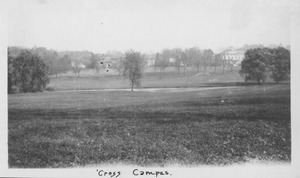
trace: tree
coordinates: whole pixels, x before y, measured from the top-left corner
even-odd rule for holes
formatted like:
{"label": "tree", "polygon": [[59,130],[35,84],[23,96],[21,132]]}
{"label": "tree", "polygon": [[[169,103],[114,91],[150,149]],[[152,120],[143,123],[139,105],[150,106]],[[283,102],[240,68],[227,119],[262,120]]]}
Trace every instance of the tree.
{"label": "tree", "polygon": [[276,83],[280,83],[278,82],[288,78],[290,73],[290,51],[284,48],[280,47],[276,48],[271,50],[272,56],[269,61],[271,75],[270,76]]}
{"label": "tree", "polygon": [[64,73],[70,70],[71,68],[71,60],[69,56],[68,55],[64,55],[61,59],[60,57],[56,64],[57,65],[56,67],[57,73]]}
{"label": "tree", "polygon": [[91,58],[90,56],[89,62],[87,66],[87,68],[94,69],[96,70],[98,61],[98,58],[96,54],[92,53],[91,54]]}
{"label": "tree", "polygon": [[190,63],[196,67],[197,71],[197,73],[199,73],[199,69],[201,65],[202,55],[202,54],[201,50],[196,47],[192,47],[194,48],[188,48],[190,49],[186,50],[187,59]]}
{"label": "tree", "polygon": [[114,63],[112,64],[111,68],[115,70],[119,73],[119,76],[121,76],[121,74],[124,68],[124,59],[121,57],[117,57],[119,58],[116,58]]}
{"label": "tree", "polygon": [[170,58],[172,58],[172,53],[170,49],[164,49],[161,54],[160,62],[160,66],[158,67],[163,68],[163,72],[170,64]]}
{"label": "tree", "polygon": [[155,66],[159,68],[160,72],[160,77],[162,76],[162,72],[164,72],[166,68],[167,68],[169,63],[169,59],[168,55],[166,51],[163,51],[162,54],[158,53],[156,54],[155,61]]}
{"label": "tree", "polygon": [[130,82],[131,87],[131,91],[133,91],[134,86],[141,86],[141,81],[143,74],[144,61],[143,57],[140,53],[133,50],[131,50],[125,53],[124,67],[123,74],[124,78],[128,78]]}
{"label": "tree", "polygon": [[181,55],[180,59],[181,58],[182,63],[184,66],[184,76],[186,72],[186,68],[188,64],[188,58],[186,52],[182,51]]}
{"label": "tree", "polygon": [[214,57],[213,64],[212,64],[215,68],[214,72],[216,73],[216,71],[217,67],[222,65],[223,61],[222,60],[222,54],[220,53],[216,54]]}
{"label": "tree", "polygon": [[79,60],[76,60],[71,63],[72,69],[76,77],[76,74],[78,78],[80,74],[80,73],[83,68],[85,68],[85,64],[84,66]]}
{"label": "tree", "polygon": [[13,77],[13,57],[9,49],[8,50],[8,93],[12,93],[14,91],[12,90],[14,78]]}
{"label": "tree", "polygon": [[202,65],[204,69],[204,76],[206,73],[207,66],[208,66],[210,65],[212,60],[213,60],[214,54],[212,50],[211,49],[207,49],[203,51],[202,64]]}
{"label": "tree", "polygon": [[9,85],[10,88],[9,93],[11,90],[12,85],[16,86],[19,90],[21,92],[34,92],[43,91],[46,86],[49,82],[50,81],[48,76],[49,68],[40,58],[39,56],[33,54],[29,51],[27,50],[23,50],[17,57],[13,59],[9,56],[9,76],[9,80],[10,84]]}
{"label": "tree", "polygon": [[257,48],[253,49],[250,49],[246,51],[244,60],[242,61],[241,66],[240,74],[245,78],[245,81],[252,80],[258,81],[257,82],[259,85],[261,81],[264,82],[268,75],[269,70],[268,67],[268,59],[270,59],[271,55],[270,50],[266,48]]}
{"label": "tree", "polygon": [[87,66],[87,68],[94,69],[96,72],[98,76],[99,74],[101,69],[104,69],[104,54],[103,54],[100,56],[97,55],[93,53],[91,53],[91,55],[89,63]]}
{"label": "tree", "polygon": [[175,63],[174,64],[177,69],[178,74],[180,74],[180,70],[182,62],[181,56],[182,58],[182,51],[183,53],[182,49],[178,48],[174,48],[176,49],[171,50],[171,56],[175,59]]}
{"label": "tree", "polygon": [[64,55],[63,57],[59,57],[56,55],[54,55],[54,57],[51,62],[49,67],[50,73],[48,74],[55,74],[57,79],[57,75],[60,73],[64,73],[70,70],[71,68],[71,61],[68,55]]}

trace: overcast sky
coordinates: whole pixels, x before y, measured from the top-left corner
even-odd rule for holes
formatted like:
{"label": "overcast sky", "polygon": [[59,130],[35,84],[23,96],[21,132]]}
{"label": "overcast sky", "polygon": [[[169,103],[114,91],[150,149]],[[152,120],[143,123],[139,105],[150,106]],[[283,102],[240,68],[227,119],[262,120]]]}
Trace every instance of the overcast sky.
{"label": "overcast sky", "polygon": [[196,46],[218,50],[229,46],[238,47],[247,44],[277,44],[288,45],[290,41],[290,23],[289,0],[180,0],[78,0],[22,0],[18,1],[10,1],[8,13],[8,46],[22,46],[26,47],[41,46],[57,50],[87,50],[95,52],[105,52],[109,50],[116,50],[125,51],[131,48],[143,52],[156,52],[166,48],[180,47],[185,48]]}

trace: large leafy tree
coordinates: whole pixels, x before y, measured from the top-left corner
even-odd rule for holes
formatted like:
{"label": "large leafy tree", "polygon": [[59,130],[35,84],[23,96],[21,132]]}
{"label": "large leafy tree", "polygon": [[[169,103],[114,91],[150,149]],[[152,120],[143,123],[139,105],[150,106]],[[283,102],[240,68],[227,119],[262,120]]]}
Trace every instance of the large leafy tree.
{"label": "large leafy tree", "polygon": [[21,92],[34,92],[43,91],[46,86],[49,82],[48,73],[49,69],[46,65],[40,58],[39,56],[33,54],[29,51],[27,50],[23,50],[17,57],[13,58],[12,59],[8,53],[9,63],[8,69],[9,85],[10,88],[9,91],[10,93],[12,85],[16,86],[19,90]]}
{"label": "large leafy tree", "polygon": [[280,47],[276,48],[271,50],[272,54],[272,56],[269,61],[271,75],[270,76],[276,83],[280,83],[278,82],[288,78],[290,74],[290,51],[284,48]]}
{"label": "large leafy tree", "polygon": [[252,80],[257,81],[258,85],[261,81],[264,82],[267,77],[269,73],[269,69],[268,66],[269,60],[272,55],[270,50],[267,48],[256,48],[254,49],[250,49],[246,51],[244,60],[242,61],[241,66],[240,74],[245,78],[245,81]]}
{"label": "large leafy tree", "polygon": [[145,64],[144,59],[144,58],[140,53],[133,50],[131,50],[125,53],[124,67],[123,74],[124,77],[129,79],[131,87],[131,91],[133,91],[134,86],[139,86],[141,85],[141,81],[143,74],[143,69]]}

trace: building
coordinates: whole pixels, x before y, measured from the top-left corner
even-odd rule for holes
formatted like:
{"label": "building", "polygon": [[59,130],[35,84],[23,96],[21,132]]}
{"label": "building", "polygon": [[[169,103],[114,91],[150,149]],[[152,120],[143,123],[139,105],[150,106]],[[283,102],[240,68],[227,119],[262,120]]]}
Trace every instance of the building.
{"label": "building", "polygon": [[86,68],[86,66],[84,64],[76,62],[71,62],[72,69],[73,68]]}
{"label": "building", "polygon": [[155,64],[155,58],[156,58],[155,54],[147,54],[145,55],[146,65],[149,66],[154,66]]}
{"label": "building", "polygon": [[245,56],[245,51],[241,50],[229,49],[230,50],[226,50],[222,52],[222,59],[227,61],[232,64],[236,66],[241,64],[241,63]]}

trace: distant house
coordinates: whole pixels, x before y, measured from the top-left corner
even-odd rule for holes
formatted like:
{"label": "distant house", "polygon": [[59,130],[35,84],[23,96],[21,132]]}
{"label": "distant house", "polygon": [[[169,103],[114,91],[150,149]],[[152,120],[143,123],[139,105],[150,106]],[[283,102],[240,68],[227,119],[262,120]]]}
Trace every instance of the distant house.
{"label": "distant house", "polygon": [[154,66],[155,64],[155,54],[148,54],[150,55],[146,55],[145,57],[147,65],[148,66]]}
{"label": "distant house", "polygon": [[[169,58],[169,62],[171,66],[174,66],[176,62],[176,59],[174,58]],[[184,66],[184,63],[182,62],[180,62],[180,66]]]}
{"label": "distant house", "polygon": [[75,62],[72,62],[71,65],[74,69],[74,67],[77,68],[86,68],[86,66],[84,64]]}
{"label": "distant house", "polygon": [[173,64],[173,62],[174,64],[176,60],[173,58],[169,58],[169,63]]}
{"label": "distant house", "polygon": [[106,56],[106,58],[105,56],[103,61],[105,65],[109,65],[110,66],[118,63],[119,62],[117,58],[109,57],[111,56]]}
{"label": "distant house", "polygon": [[229,49],[230,50],[226,50],[222,52],[222,59],[227,61],[231,63],[236,66],[241,64],[241,63],[245,56],[245,51],[241,50]]}

